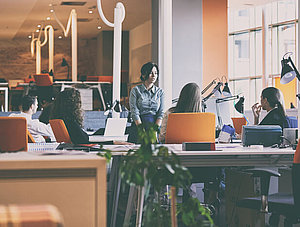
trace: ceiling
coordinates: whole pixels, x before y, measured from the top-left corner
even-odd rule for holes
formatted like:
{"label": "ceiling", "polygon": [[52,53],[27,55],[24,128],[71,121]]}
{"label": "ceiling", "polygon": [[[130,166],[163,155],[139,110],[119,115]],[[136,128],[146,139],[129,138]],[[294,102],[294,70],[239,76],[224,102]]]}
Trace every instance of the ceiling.
{"label": "ceiling", "polygon": [[[79,21],[83,19],[89,22],[78,22],[78,33],[80,38],[93,38],[102,30],[112,30],[112,28],[108,27],[100,18],[97,8],[97,0],[63,0],[77,2],[82,1],[87,2],[82,6],[69,6],[61,5],[62,0],[0,0],[0,39],[10,40],[19,38],[21,39],[26,38],[38,29],[37,25],[46,25],[51,24],[56,29],[54,37],[63,36],[63,31],[55,20],[53,15],[49,10],[53,8],[55,11],[57,16],[64,26],[66,27],[69,16],[72,9],[76,10]],[[111,22],[113,22],[113,14],[116,3],[120,1],[125,5],[126,15],[123,25],[123,30],[129,30],[151,19],[151,0],[101,0],[104,13],[107,19]],[[274,0],[228,0],[228,8],[252,7],[254,5],[264,4]],[[98,30],[97,26],[101,26],[101,30]],[[51,18],[50,20],[46,20],[47,16]],[[91,15],[88,10],[93,10]],[[34,34],[37,36],[38,32]]]}
{"label": "ceiling", "polygon": [[[26,38],[38,29],[38,25],[46,25],[51,24],[55,30],[55,35],[56,39],[59,35],[63,36],[63,31],[55,20],[53,14],[49,10],[54,9],[58,18],[65,28],[72,8],[76,10],[78,21],[78,33],[80,38],[91,38],[96,36],[99,32],[98,26],[101,26],[101,30],[111,30],[113,29],[104,24],[99,15],[97,8],[97,0],[0,0],[0,39],[9,39]],[[123,30],[129,30],[151,19],[151,0],[121,0],[125,7],[126,15],[123,24]],[[102,0],[102,8],[107,19],[113,23],[113,17],[114,9],[118,0]],[[82,6],[75,6],[61,5],[62,1],[69,2],[87,2]],[[81,19],[89,21],[87,22],[80,22]],[[52,18],[49,20],[45,19],[48,17]],[[91,9],[92,14],[88,13]]]}

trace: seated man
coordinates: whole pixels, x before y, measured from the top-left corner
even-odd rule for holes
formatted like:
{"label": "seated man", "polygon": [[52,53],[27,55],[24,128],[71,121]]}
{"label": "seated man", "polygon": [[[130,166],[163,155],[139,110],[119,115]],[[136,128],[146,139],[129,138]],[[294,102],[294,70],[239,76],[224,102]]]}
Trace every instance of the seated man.
{"label": "seated man", "polygon": [[21,106],[22,104],[22,109],[21,113],[15,114],[14,113],[9,116],[12,117],[22,117],[26,118],[27,122],[27,126],[28,130],[31,134],[36,142],[45,142],[44,136],[48,137],[52,140],[50,141],[55,141],[55,138],[52,130],[50,125],[48,123],[47,125],[41,122],[37,119],[32,120],[32,115],[37,112],[36,111],[38,106],[37,97],[27,95],[22,98]]}

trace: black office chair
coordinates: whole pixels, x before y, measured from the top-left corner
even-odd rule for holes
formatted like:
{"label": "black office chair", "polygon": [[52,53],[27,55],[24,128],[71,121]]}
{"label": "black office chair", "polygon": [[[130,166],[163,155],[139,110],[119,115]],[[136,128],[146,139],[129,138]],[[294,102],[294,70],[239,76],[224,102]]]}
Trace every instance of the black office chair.
{"label": "black office chair", "polygon": [[[283,215],[285,218],[284,223],[284,227],[292,227],[293,224],[300,223],[300,163],[294,163],[292,167],[292,180],[293,192],[292,194],[284,193],[277,193],[268,195],[269,187],[270,177],[273,176],[279,177],[281,175],[278,172],[270,170],[264,169],[251,169],[246,171],[252,173],[252,177],[259,177],[261,181],[261,197],[251,197],[242,199],[237,202],[237,206],[251,209],[260,210],[266,213],[272,213],[268,223],[272,226],[278,226],[279,219],[279,215]],[[299,148],[296,149],[300,151],[300,146]]]}

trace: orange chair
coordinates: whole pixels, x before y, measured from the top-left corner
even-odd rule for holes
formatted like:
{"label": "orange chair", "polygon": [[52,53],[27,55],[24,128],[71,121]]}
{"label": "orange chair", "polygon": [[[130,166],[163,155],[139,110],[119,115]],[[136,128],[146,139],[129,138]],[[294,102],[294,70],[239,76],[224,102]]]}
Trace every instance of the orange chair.
{"label": "orange chair", "polygon": [[185,142],[210,142],[215,143],[215,114],[211,113],[171,113],[168,118],[165,141],[169,144],[171,143],[175,144],[179,144]]}
{"label": "orange chair", "polygon": [[54,134],[57,142],[59,142],[72,143],[67,129],[63,120],[61,119],[51,119],[53,120],[49,120],[49,122],[53,131]]}
{"label": "orange chair", "polygon": [[0,117],[0,151],[5,152],[27,151],[28,140],[27,133],[27,123],[25,118],[21,117]]}
{"label": "orange chair", "polygon": [[35,141],[31,133],[27,130],[28,140],[29,143],[35,143]]}
{"label": "orange chair", "polygon": [[242,132],[242,126],[247,124],[247,122],[245,118],[243,117],[234,117],[232,118],[233,124],[233,125],[237,134],[241,134]]}
{"label": "orange chair", "polygon": [[33,75],[34,77],[35,82],[36,80],[36,85],[39,86],[49,86],[53,85],[53,77],[48,74],[35,74],[37,75]]}

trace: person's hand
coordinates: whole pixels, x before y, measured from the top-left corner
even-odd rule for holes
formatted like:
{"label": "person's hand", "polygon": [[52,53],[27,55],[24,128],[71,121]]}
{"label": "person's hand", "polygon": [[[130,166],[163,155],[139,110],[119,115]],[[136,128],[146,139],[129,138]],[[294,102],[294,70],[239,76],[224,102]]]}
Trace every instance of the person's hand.
{"label": "person's hand", "polygon": [[263,106],[259,105],[259,103],[255,103],[251,108],[252,108],[252,110],[254,117],[254,123],[257,124],[258,124],[258,121],[262,107]]}

